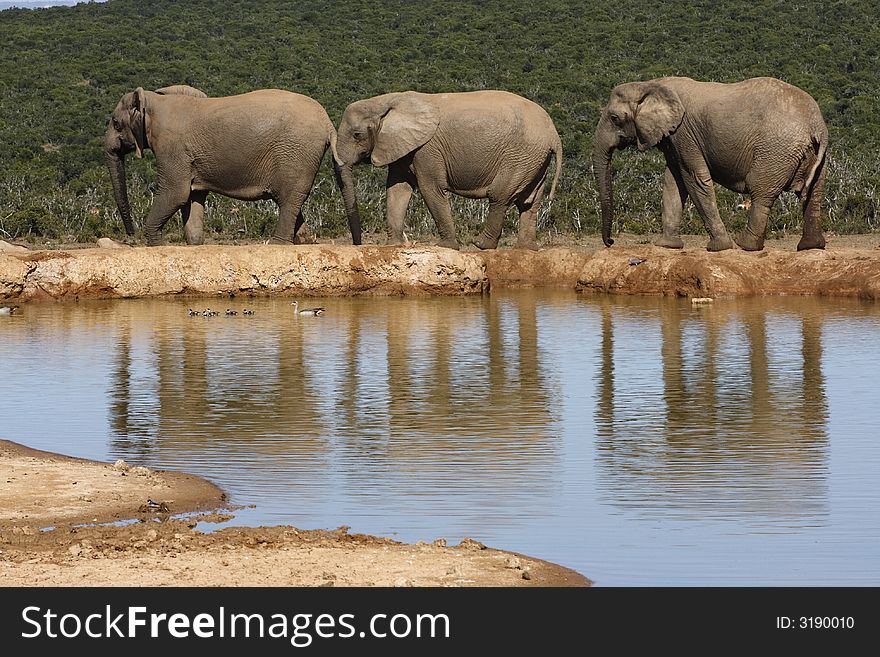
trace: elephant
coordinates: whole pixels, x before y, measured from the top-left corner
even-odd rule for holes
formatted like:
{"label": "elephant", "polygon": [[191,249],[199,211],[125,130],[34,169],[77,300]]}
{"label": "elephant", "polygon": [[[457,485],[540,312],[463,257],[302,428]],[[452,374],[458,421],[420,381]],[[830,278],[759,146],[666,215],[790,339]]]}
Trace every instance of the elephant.
{"label": "elephant", "polygon": [[562,165],[562,145],[554,124],[547,112],[534,102],[506,91],[486,90],[469,92],[427,94],[411,91],[385,94],[351,103],[345,110],[339,125],[337,150],[342,162],[348,167],[369,160],[375,167],[388,166],[386,187],[387,217],[390,242],[402,243],[406,210],[414,188],[419,190],[435,222],[440,235],[440,246],[459,249],[447,194],[451,192],[464,197],[489,200],[489,214],[481,235],[473,243],[481,249],[495,249],[501,236],[503,220],[509,206],[515,205],[520,214],[517,247],[537,249],[536,223],[551,155],[555,156],[556,170],[549,197],[552,202]]}
{"label": "elephant", "polygon": [[204,201],[210,191],[241,200],[275,199],[280,211],[272,243],[295,243],[304,219],[301,209],[310,192],[328,145],[333,153],[333,171],[344,200],[353,243],[361,244],[361,229],[351,169],[341,164],[336,152],[336,130],[323,107],[310,97],[278,89],[265,89],[234,96],[209,98],[193,87],[178,85],[151,92],[140,87],[122,97],[108,122],[103,145],[116,202],[128,236],[134,233],[125,180],[124,156],[134,151],[139,158],[148,147],[155,153],[158,189],[144,227],[148,245],[162,244],[161,231],[167,221],[179,209],[182,213],[187,244],[200,244],[203,240]]}
{"label": "elephant", "polygon": [[780,193],[791,190],[800,198],[803,215],[803,231],[797,250],[825,248],[820,219],[829,133],[816,101],[803,90],[775,78],[761,77],[733,83],[703,82],[684,77],[667,77],[641,82],[630,82],[616,86],[602,111],[592,142],[592,162],[600,199],[603,243],[612,246],[613,193],[610,162],[614,150],[634,145],[642,152],[656,145],[666,158],[662,202],[662,235],[654,244],[670,248],[683,248],[680,232],[682,208],[688,196],[693,200],[709,234],[708,251],[731,249],[734,245],[719,216],[713,181],[737,192],[750,195],[748,224],[735,241],[746,251],[763,250],[769,212]]}

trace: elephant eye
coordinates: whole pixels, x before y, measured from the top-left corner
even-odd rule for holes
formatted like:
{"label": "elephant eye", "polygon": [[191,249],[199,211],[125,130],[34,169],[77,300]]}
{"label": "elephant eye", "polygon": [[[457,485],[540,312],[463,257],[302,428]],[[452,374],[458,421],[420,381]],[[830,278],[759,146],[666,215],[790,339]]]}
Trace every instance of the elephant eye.
{"label": "elephant eye", "polygon": [[610,119],[615,125],[619,125],[621,121],[620,116],[617,114],[614,113],[610,114]]}
{"label": "elephant eye", "polygon": [[359,141],[363,139],[365,134],[361,131],[354,131],[353,134],[354,139]]}
{"label": "elephant eye", "polygon": [[111,120],[114,130],[120,131],[121,129],[121,125],[119,121],[115,117],[111,119]]}

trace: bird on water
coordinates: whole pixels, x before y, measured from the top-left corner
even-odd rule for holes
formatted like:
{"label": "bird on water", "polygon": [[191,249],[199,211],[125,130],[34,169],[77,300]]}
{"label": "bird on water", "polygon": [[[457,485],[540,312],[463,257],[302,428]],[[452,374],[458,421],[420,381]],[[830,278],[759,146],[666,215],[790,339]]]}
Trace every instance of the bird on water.
{"label": "bird on water", "polygon": [[294,314],[298,315],[307,316],[318,316],[324,314],[325,310],[323,307],[319,307],[307,308],[299,309],[298,301],[294,301],[292,304],[294,307]]}

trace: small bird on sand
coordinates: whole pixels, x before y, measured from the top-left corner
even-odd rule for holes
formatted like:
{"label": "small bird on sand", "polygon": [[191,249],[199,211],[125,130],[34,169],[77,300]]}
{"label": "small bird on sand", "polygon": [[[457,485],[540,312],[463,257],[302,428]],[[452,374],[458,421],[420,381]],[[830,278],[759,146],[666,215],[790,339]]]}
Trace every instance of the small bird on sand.
{"label": "small bird on sand", "polygon": [[294,312],[296,315],[309,316],[318,316],[324,313],[325,309],[322,307],[318,307],[299,309],[298,301],[294,301],[292,304],[294,307]]}

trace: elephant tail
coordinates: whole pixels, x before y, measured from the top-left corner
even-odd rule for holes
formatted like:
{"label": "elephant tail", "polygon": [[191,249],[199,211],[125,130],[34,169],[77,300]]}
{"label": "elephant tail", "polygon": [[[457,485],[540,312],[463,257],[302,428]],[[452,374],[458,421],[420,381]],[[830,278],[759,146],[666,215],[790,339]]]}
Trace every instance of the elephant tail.
{"label": "elephant tail", "polygon": [[341,166],[344,164],[340,158],[338,154],[337,147],[337,132],[335,128],[331,123],[329,130],[329,143],[331,150],[332,157],[334,162],[334,166]]}
{"label": "elephant tail", "polygon": [[813,135],[814,146],[818,147],[816,154],[815,160],[807,176],[804,181],[804,185],[802,197],[807,203],[813,195],[813,192],[818,182],[821,178],[824,172],[824,168],[827,152],[827,131],[823,134]]}

